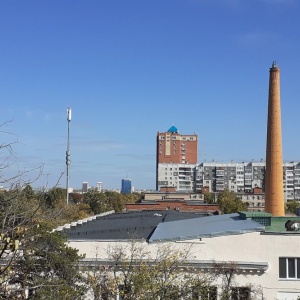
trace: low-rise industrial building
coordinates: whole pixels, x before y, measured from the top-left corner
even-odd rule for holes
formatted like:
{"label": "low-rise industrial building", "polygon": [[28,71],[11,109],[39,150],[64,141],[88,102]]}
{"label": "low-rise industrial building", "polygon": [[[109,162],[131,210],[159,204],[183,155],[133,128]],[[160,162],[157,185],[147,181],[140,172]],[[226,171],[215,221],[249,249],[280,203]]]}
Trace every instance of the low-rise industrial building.
{"label": "low-rise industrial building", "polygon": [[[158,247],[163,244],[168,245],[177,250],[187,245],[191,250],[191,255],[188,262],[198,272],[208,272],[216,262],[230,262],[235,264],[239,271],[236,275],[236,288],[242,288],[247,286],[249,292],[249,282],[252,286],[261,288],[261,294],[256,299],[296,300],[300,295],[300,256],[299,251],[300,245],[299,218],[278,217],[274,218],[269,214],[263,213],[240,213],[212,216],[200,216],[194,213],[182,213],[178,211],[170,210],[158,212],[135,212],[119,214],[112,213],[105,216],[99,216],[80,223],[74,223],[61,229],[67,233],[69,245],[78,249],[80,254],[84,254],[85,258],[81,263],[91,267],[95,264],[110,264],[107,248],[128,245],[133,237],[146,251],[154,256]],[[285,228],[285,223],[291,219],[294,227]],[[218,282],[212,282],[218,294]],[[234,295],[237,299],[249,299]]]}

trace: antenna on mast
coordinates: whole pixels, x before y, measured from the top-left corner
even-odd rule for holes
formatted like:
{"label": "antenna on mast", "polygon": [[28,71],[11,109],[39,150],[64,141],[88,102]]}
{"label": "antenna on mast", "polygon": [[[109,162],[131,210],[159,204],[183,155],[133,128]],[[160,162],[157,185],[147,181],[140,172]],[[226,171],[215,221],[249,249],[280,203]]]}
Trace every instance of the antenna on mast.
{"label": "antenna on mast", "polygon": [[66,201],[68,205],[69,203],[69,188],[70,166],[70,161],[71,163],[70,156],[70,131],[71,113],[72,115],[71,108],[69,107],[67,107],[67,114],[68,130],[67,143],[66,160],[66,168],[67,166],[66,175],[67,179],[66,180]]}

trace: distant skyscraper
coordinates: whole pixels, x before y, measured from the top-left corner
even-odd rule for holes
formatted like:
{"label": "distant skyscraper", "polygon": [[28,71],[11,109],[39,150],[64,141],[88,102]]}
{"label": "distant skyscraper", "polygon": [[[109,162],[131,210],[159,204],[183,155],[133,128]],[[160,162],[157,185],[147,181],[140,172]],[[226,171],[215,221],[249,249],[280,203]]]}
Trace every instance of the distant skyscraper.
{"label": "distant skyscraper", "polygon": [[121,193],[124,194],[130,194],[131,192],[131,179],[127,178],[126,178],[122,179]]}
{"label": "distant skyscraper", "polygon": [[102,190],[102,182],[97,182],[96,186],[96,190],[99,192],[103,191]]}
{"label": "distant skyscraper", "polygon": [[156,157],[156,188],[158,191],[162,187],[170,187],[174,188],[178,191],[190,191],[194,190],[194,173],[193,169],[196,165],[198,160],[198,137],[196,134],[188,135],[181,135],[176,127],[172,126],[167,132],[157,132]]}
{"label": "distant skyscraper", "polygon": [[82,185],[82,193],[86,193],[88,190],[88,182],[83,182]]}
{"label": "distant skyscraper", "polygon": [[280,94],[280,69],[274,61],[270,69],[269,86],[268,113],[267,136],[266,159],[266,167],[265,190],[265,211],[270,213],[274,216],[285,216],[284,202],[283,181],[283,167],[282,163],[283,159],[282,154],[282,142],[281,119]]}

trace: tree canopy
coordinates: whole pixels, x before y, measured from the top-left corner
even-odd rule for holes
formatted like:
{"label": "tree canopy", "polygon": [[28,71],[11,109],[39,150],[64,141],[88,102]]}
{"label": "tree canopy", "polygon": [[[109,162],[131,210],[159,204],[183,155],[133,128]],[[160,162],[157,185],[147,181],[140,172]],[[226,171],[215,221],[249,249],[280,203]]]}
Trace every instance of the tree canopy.
{"label": "tree canopy", "polygon": [[117,212],[121,212],[124,208],[126,203],[134,203],[140,200],[142,196],[138,193],[126,194],[122,194],[112,191],[99,192],[92,189],[83,195],[83,203],[89,205],[91,213],[96,214],[111,210],[115,210]]}
{"label": "tree canopy", "polygon": [[53,230],[53,224],[49,218],[52,208],[45,209],[44,197],[39,194],[35,194],[28,185],[23,189],[16,189],[1,193],[0,210],[0,222],[1,226],[0,245],[1,249],[0,256],[0,299],[50,299],[54,294],[56,299],[78,299],[84,292],[84,281],[79,272],[78,267],[78,263],[80,258],[78,251],[67,246],[65,236]]}
{"label": "tree canopy", "polygon": [[298,201],[292,200],[293,201],[288,201],[286,204],[286,212],[287,212],[291,213],[296,214],[298,208],[300,208],[300,205]]}
{"label": "tree canopy", "polygon": [[238,198],[234,192],[231,192],[227,190],[224,190],[218,194],[218,200],[217,200],[221,211],[225,214],[233,213],[241,211],[247,210],[247,206],[243,201]]}

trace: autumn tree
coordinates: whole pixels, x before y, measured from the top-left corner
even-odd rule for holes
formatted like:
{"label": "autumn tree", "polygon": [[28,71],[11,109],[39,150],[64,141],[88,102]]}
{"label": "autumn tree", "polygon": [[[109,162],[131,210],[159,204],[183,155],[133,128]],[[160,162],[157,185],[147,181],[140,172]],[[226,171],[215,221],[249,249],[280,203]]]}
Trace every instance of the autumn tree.
{"label": "autumn tree", "polygon": [[[18,172],[6,179],[1,175],[1,181],[9,186],[7,190],[0,193],[0,299],[62,299],[80,299],[84,292],[85,282],[79,274],[78,264],[80,257],[75,249],[69,248],[66,244],[66,237],[57,232],[53,231],[52,211],[57,202],[53,194],[60,195],[60,190],[56,190],[46,196],[43,192],[34,192],[26,178],[27,172]],[[12,144],[7,143],[0,146],[4,160],[0,165],[6,172],[10,166],[7,162],[12,154]]]}
{"label": "autumn tree", "polygon": [[100,265],[100,267],[89,273],[89,283],[94,295],[94,299],[110,299],[115,297],[119,293],[124,300],[136,300],[141,299],[145,300],[160,299],[170,300],[177,299],[191,299],[192,295],[207,292],[210,282],[210,277],[198,271],[193,270],[185,265],[191,253],[191,248],[174,249],[169,245],[162,245],[158,247],[154,258],[145,250],[144,245],[134,240],[126,246],[114,246],[108,249],[109,265]]}
{"label": "autumn tree", "polygon": [[1,193],[0,210],[0,222],[1,226],[0,239],[0,299],[45,299],[44,295],[51,294],[56,295],[56,299],[75,299],[81,295],[84,284],[79,275],[78,264],[80,257],[77,253],[77,251],[66,246],[66,237],[57,232],[53,232],[49,217],[51,209],[47,209],[48,216],[43,209],[44,198],[32,192],[31,188],[28,186],[23,189],[15,189]]}
{"label": "autumn tree", "polygon": [[84,196],[83,194],[79,193],[73,193],[75,192],[69,194],[70,200],[70,202],[77,204],[82,203]]}
{"label": "autumn tree", "polygon": [[74,221],[85,218],[91,215],[92,213],[89,205],[85,203],[81,202],[77,204],[70,200],[69,204],[66,203],[66,190],[62,188],[55,187],[42,194],[44,200],[43,201],[42,209],[45,216],[47,216],[47,220],[54,226],[56,226]]}
{"label": "autumn tree", "polygon": [[33,225],[32,223],[39,208],[39,205],[36,198],[31,198],[30,204],[19,189],[14,189],[12,190],[1,193],[0,198],[0,222],[1,226],[0,233],[0,262],[1,260],[0,269],[0,278],[3,278],[0,282],[0,291],[6,284],[6,277],[10,274],[11,266],[18,257],[20,253],[19,248],[24,239],[24,232]]}

